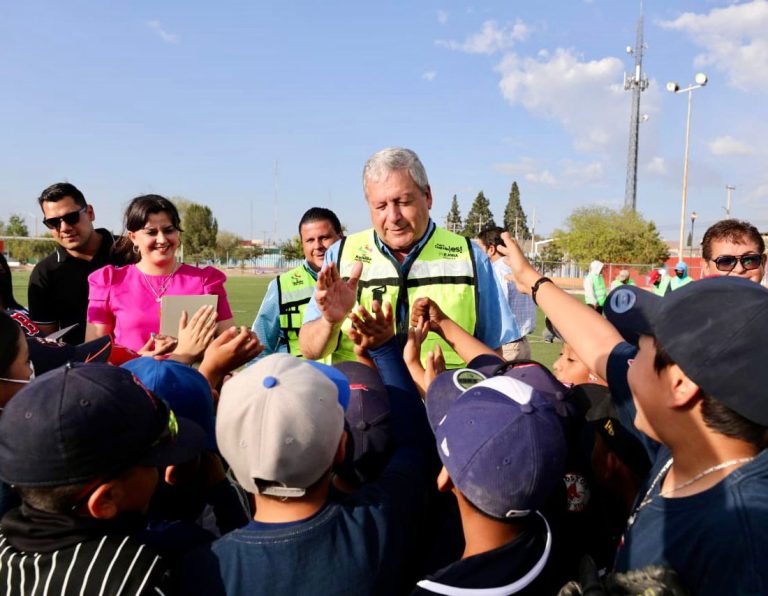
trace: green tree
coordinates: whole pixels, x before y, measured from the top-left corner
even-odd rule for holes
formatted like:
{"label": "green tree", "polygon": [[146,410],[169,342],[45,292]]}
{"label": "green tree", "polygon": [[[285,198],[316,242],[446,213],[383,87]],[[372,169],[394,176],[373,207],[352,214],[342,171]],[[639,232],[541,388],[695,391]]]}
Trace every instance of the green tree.
{"label": "green tree", "polygon": [[585,265],[595,259],[605,262],[639,264],[648,264],[666,261],[669,255],[668,245],[662,240],[654,223],[646,220],[638,213],[630,209],[614,210],[604,207],[593,206],[578,208],[566,219],[566,230],[556,230],[554,234],[555,241],[562,247],[563,251],[580,264]]}
{"label": "green tree", "polygon": [[504,226],[510,233],[514,237],[519,240],[527,240],[531,238],[531,234],[527,224],[527,217],[521,205],[519,189],[516,181],[513,181],[504,213]]}
{"label": "green tree", "polygon": [[465,225],[461,235],[471,238],[475,237],[483,229],[496,226],[490,207],[490,203],[484,195],[483,191],[480,191],[475,199],[465,220]]}
{"label": "green tree", "polygon": [[216,249],[216,240],[218,233],[218,224],[209,207],[195,203],[191,203],[185,208],[182,220],[182,227],[184,231],[182,240],[185,250],[185,257],[196,259],[213,257]]}
{"label": "green tree", "polygon": [[286,242],[280,245],[281,253],[285,259],[304,259],[304,254],[303,247],[300,236],[296,235]]}
{"label": "green tree", "polygon": [[29,236],[28,228],[22,215],[12,214],[10,217],[8,222],[5,227],[5,235],[12,236],[18,236],[25,237]]}
{"label": "green tree", "polygon": [[216,251],[220,258],[226,259],[227,255],[232,259],[241,260],[250,258],[261,255],[264,250],[260,247],[243,245],[243,239],[239,236],[231,232],[225,231],[219,231],[216,244]]}
{"label": "green tree", "polygon": [[462,219],[459,208],[457,197],[454,193],[452,200],[450,210],[446,218],[445,224],[445,228],[450,231],[456,233],[461,233],[462,229]]}

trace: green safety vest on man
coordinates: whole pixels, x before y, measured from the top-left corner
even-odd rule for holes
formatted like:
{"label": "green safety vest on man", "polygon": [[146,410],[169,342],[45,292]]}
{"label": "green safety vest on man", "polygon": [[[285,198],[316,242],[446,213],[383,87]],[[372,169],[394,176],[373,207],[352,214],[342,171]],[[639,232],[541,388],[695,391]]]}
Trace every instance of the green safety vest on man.
{"label": "green safety vest on man", "polygon": [[[317,282],[303,264],[298,266],[278,276],[277,281],[279,308],[279,326],[287,341],[288,350],[292,355],[303,358],[299,345],[299,333],[303,320],[306,307],[312,296]],[[318,360],[321,362],[330,363],[330,357]]]}
{"label": "green safety vest on man", "polygon": [[588,273],[587,278],[592,285],[594,296],[598,306],[602,307],[605,302],[607,294],[605,283],[602,273]]}
{"label": "green safety vest on man", "polygon": [[[353,264],[359,260],[364,266],[358,286],[358,303],[370,311],[374,300],[391,303],[394,312],[396,333],[404,342],[410,323],[411,307],[418,298],[428,297],[438,304],[442,311],[470,334],[474,334],[478,313],[477,284],[473,254],[469,239],[450,232],[435,226],[430,236],[419,250],[409,269],[401,272],[395,265],[392,257],[387,255],[377,246],[373,228],[344,238],[339,249],[339,269],[341,277],[349,278]],[[439,342],[448,368],[462,367],[464,363],[455,351],[431,331],[422,346],[422,360]],[[347,319],[343,325],[339,345],[333,356],[335,361],[355,359],[352,343],[346,335],[352,323]],[[408,315],[400,321],[399,313],[404,310]]]}

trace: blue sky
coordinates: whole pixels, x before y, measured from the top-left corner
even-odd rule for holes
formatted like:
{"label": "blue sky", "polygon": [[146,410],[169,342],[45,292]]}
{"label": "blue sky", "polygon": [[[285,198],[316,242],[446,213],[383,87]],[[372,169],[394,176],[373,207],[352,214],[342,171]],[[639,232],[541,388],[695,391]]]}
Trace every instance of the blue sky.
{"label": "blue sky", "polygon": [[[0,6],[0,175],[5,184],[0,219],[15,211],[26,216],[31,232],[39,215],[35,199],[47,184],[66,179],[80,187],[96,208],[97,223],[119,231],[122,211],[132,197],[149,192],[182,197],[211,206],[221,228],[246,237],[288,238],[304,210],[316,204],[333,208],[351,231],[370,226],[359,177],[366,157],[382,147],[401,145],[416,149],[427,168],[434,196],[433,218],[442,223],[455,193],[464,216],[481,189],[500,223],[512,180],[517,180],[529,222],[536,208],[536,232],[551,233],[575,207],[594,204],[616,207],[623,205],[631,94],[623,90],[623,73],[633,68],[624,48],[634,44],[639,3],[625,0],[442,2],[429,0],[370,3],[339,1],[102,2],[29,0]],[[638,210],[656,222],[664,237],[675,239],[680,216],[686,99],[664,90],[669,79],[687,86],[699,70],[709,75],[709,85],[693,93],[688,209],[698,211],[697,235],[724,214],[726,184],[736,186],[732,213],[768,231],[768,123],[768,1],[645,1],[645,70],[652,84],[642,97],[641,111],[650,117],[640,127]]]}

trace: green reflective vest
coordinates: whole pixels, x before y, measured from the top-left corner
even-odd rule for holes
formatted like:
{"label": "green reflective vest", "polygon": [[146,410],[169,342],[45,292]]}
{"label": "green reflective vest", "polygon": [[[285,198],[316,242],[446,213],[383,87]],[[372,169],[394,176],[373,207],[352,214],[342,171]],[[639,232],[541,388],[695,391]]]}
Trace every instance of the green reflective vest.
{"label": "green reflective vest", "polygon": [[277,281],[279,308],[279,326],[287,341],[289,353],[303,358],[299,347],[298,334],[301,327],[306,307],[312,296],[316,283],[316,281],[303,264],[278,276]]}
{"label": "green reflective vest", "polygon": [[602,273],[598,274],[588,273],[587,278],[591,281],[594,291],[594,295],[598,306],[603,306],[607,295],[605,283]]}
{"label": "green reflective vest", "polygon": [[[470,240],[436,226],[408,269],[401,269],[394,259],[384,253],[377,247],[372,229],[348,236],[343,240],[339,250],[339,271],[342,278],[348,278],[355,262],[360,261],[364,266],[358,286],[358,303],[370,311],[373,301],[390,302],[393,308],[397,335],[404,345],[410,323],[411,306],[418,298],[429,297],[438,304],[445,314],[471,334],[475,331],[478,305],[476,271]],[[436,334],[430,332],[422,347],[422,361],[435,344],[440,343],[448,368],[463,367],[464,361]],[[346,335],[351,323],[348,319],[343,325],[339,346],[334,354],[334,361],[354,359],[353,345]],[[403,321],[398,314],[403,311],[408,314]]]}
{"label": "green reflective vest", "polygon": [[670,276],[670,289],[673,291],[690,283],[694,281],[691,277],[687,276],[683,278],[679,278],[675,275],[676,276]]}

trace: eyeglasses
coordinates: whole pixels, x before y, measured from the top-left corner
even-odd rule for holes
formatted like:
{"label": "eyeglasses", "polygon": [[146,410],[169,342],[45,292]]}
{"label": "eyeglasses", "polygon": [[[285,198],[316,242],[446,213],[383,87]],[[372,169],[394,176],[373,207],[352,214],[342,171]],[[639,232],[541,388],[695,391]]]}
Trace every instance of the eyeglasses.
{"label": "eyeglasses", "polygon": [[714,259],[713,260],[716,266],[717,270],[725,272],[731,272],[739,261],[745,270],[755,270],[762,264],[763,256],[756,253],[750,253],[739,256],[722,255]]}
{"label": "eyeglasses", "polygon": [[80,209],[61,216],[54,217],[43,219],[43,224],[50,229],[59,229],[62,221],[72,226],[79,222],[81,214],[87,210],[87,206],[85,206]]}
{"label": "eyeglasses", "polygon": [[156,237],[161,230],[164,236],[168,236],[176,233],[180,230],[174,226],[170,226],[161,229],[155,228],[142,228],[141,230],[149,236],[152,237]]}

